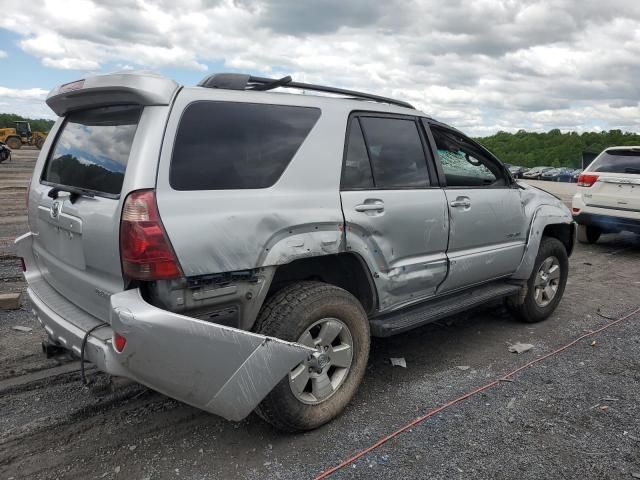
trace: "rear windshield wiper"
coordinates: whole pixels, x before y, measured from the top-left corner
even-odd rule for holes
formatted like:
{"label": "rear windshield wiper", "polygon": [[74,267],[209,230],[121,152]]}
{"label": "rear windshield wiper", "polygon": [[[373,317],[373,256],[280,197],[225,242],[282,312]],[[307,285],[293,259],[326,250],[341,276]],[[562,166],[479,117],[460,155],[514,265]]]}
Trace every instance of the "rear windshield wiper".
{"label": "rear windshield wiper", "polygon": [[69,201],[73,204],[81,196],[92,198],[95,196],[93,192],[81,188],[65,186],[58,186],[53,188],[48,192],[47,196],[53,199],[57,199],[59,192],[69,192]]}
{"label": "rear windshield wiper", "polygon": [[639,168],[628,167],[624,169],[625,173],[640,174],[640,168]]}

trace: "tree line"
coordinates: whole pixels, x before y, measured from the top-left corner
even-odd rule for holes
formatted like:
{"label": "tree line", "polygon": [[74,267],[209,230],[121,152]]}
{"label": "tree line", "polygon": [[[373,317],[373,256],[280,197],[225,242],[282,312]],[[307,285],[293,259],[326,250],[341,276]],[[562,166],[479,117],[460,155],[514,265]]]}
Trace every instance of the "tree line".
{"label": "tree line", "polygon": [[558,128],[545,133],[531,132],[520,130],[516,133],[500,131],[493,135],[484,137],[476,138],[476,140],[491,151],[503,162],[528,167],[538,166],[569,167],[580,168],[583,152],[597,154],[606,148],[613,146],[623,146],[640,145],[640,135],[635,133],[613,130],[598,132],[586,132],[579,134],[575,132],[562,133]]}
{"label": "tree line", "polygon": [[15,128],[15,121],[29,121],[32,131],[37,131],[48,132],[52,127],[55,121],[47,119],[36,119],[26,118],[16,114],[0,113],[0,128]]}

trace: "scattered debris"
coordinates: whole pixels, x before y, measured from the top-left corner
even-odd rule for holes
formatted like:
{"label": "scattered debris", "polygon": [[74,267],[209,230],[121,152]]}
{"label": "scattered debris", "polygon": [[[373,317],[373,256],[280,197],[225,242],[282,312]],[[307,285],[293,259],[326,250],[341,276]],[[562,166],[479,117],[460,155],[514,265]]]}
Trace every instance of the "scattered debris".
{"label": "scattered debris", "polygon": [[121,470],[121,467],[120,466],[116,466],[114,469],[114,472],[117,474],[119,474]]}
{"label": "scattered debris", "polygon": [[594,339],[590,345],[593,346],[591,347],[596,346],[597,343]]}
{"label": "scattered debris", "polygon": [[398,366],[403,368],[407,368],[406,361],[404,357],[395,358],[391,357],[390,360],[392,366]]}
{"label": "scattered debris", "polygon": [[465,371],[471,368],[469,367],[471,366],[467,366],[465,365],[463,366],[456,366],[456,368],[460,370]]}
{"label": "scattered debris", "polygon": [[506,408],[508,409],[512,409],[515,405],[516,398],[514,397],[512,397],[507,404]]}
{"label": "scattered debris", "polygon": [[607,405],[602,405],[604,406],[600,406],[601,411],[602,410],[606,410],[609,409],[609,406]]}
{"label": "scattered debris", "polygon": [[15,293],[6,293],[0,294],[0,310],[12,310],[19,309],[21,305],[21,299],[22,295],[20,291]]}
{"label": "scattered debris", "polygon": [[18,331],[27,333],[32,331],[33,329],[29,327],[27,327],[16,325],[18,326],[13,326],[12,329]]}
{"label": "scattered debris", "polygon": [[639,479],[640,479],[640,473],[634,472],[630,475],[634,478]]}
{"label": "scattered debris", "polygon": [[388,465],[389,463],[389,456],[387,455],[382,455],[377,458],[378,464],[383,465]]}
{"label": "scattered debris", "polygon": [[519,354],[524,353],[534,348],[534,345],[530,344],[525,344],[519,342],[508,346],[508,349],[510,352]]}
{"label": "scattered debris", "polygon": [[583,264],[588,266],[592,266],[592,263],[588,262],[583,262]]}
{"label": "scattered debris", "polygon": [[131,445],[130,447],[129,445],[129,450],[132,451],[136,450],[137,446],[138,445]]}

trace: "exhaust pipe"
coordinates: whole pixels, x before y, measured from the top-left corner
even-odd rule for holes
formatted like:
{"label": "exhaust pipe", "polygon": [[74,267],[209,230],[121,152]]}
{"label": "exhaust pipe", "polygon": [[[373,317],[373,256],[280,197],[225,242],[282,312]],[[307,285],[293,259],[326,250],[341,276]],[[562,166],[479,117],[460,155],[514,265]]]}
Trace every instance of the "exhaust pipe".
{"label": "exhaust pipe", "polygon": [[45,340],[41,343],[43,353],[45,354],[46,358],[50,358],[61,355],[67,353],[66,349],[58,345]]}

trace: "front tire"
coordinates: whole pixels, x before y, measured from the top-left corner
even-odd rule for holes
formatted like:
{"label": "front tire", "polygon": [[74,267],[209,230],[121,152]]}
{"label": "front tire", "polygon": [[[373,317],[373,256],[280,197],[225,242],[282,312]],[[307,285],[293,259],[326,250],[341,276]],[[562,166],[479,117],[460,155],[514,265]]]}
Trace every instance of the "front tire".
{"label": "front tire", "polygon": [[541,242],[532,273],[521,293],[506,300],[506,306],[513,315],[520,320],[528,323],[541,322],[550,316],[556,308],[560,301],[564,292],[568,276],[568,256],[564,244],[554,237],[543,237]]}
{"label": "front tire", "polygon": [[315,429],[340,415],[355,394],[365,373],[370,347],[370,334],[367,316],[358,300],[348,292],[335,286],[320,282],[304,281],[284,287],[265,303],[254,328],[259,333],[290,341],[302,343],[316,349],[318,353],[295,367],[265,398],[255,411],[265,420],[280,430],[291,432]]}
{"label": "front tire", "polygon": [[597,242],[602,232],[600,228],[592,226],[578,225],[577,232],[577,239],[580,243],[587,244],[592,244]]}

